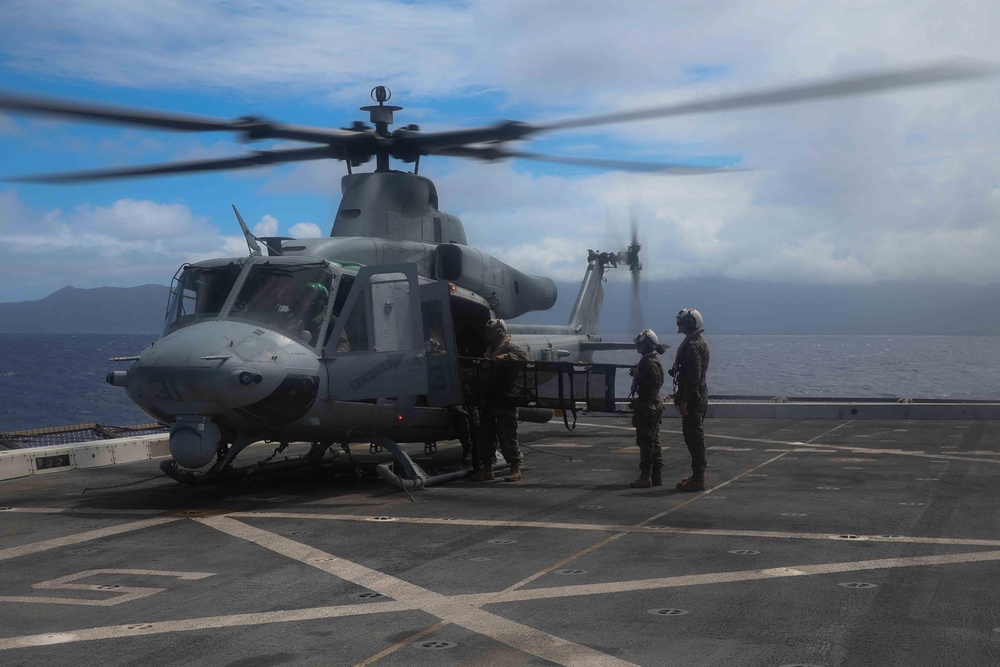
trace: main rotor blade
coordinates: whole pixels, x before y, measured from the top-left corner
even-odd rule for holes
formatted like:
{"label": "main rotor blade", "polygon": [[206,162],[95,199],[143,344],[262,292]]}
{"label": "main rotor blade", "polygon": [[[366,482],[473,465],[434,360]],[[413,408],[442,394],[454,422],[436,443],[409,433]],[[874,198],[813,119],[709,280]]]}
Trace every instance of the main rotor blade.
{"label": "main rotor blade", "polygon": [[892,70],[875,74],[850,76],[814,83],[720,97],[714,99],[571,119],[534,127],[536,131],[551,131],[698,113],[713,112],[801,102],[818,99],[872,93],[887,90],[993,76],[1000,73],[1000,66],[990,61],[962,58],[923,67]]}
{"label": "main rotor blade", "polygon": [[0,92],[0,109],[33,114],[54,115],[112,124],[129,125],[159,129],[192,132],[223,131],[239,132],[247,139],[281,139],[307,141],[342,146],[357,146],[374,141],[369,132],[364,132],[279,124],[255,117],[246,117],[233,120],[127,107]]}
{"label": "main rotor blade", "polygon": [[209,117],[164,112],[43,97],[26,96],[8,93],[0,93],[0,108],[37,114],[65,116],[115,124],[127,124],[164,129],[187,131],[206,131],[235,130],[234,121]]}
{"label": "main rotor blade", "polygon": [[247,168],[280,163],[330,158],[342,158],[340,150],[327,146],[297,149],[260,151],[244,156],[211,160],[168,163],[156,165],[101,169],[14,177],[7,178],[2,180],[18,182],[56,184],[66,184],[142,176],[201,172]]}
{"label": "main rotor blade", "polygon": [[698,175],[745,171],[747,170],[724,167],[696,166],[679,164],[659,163],[564,156],[555,156],[519,151],[512,151],[494,147],[457,146],[444,149],[434,150],[429,154],[456,157],[471,157],[489,161],[510,158],[531,160],[615,170],[651,173],[666,175]]}

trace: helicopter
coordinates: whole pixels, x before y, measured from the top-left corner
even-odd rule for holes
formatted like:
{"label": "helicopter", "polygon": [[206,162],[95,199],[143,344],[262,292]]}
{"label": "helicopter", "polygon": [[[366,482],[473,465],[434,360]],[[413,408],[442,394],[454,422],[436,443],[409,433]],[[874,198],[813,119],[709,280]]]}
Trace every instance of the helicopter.
{"label": "helicopter", "polygon": [[[420,442],[430,454],[438,441],[457,438],[453,407],[470,401],[463,391],[460,368],[485,355],[485,322],[553,308],[558,294],[552,279],[525,273],[470,245],[460,218],[440,210],[436,185],[418,172],[422,156],[485,160],[523,159],[665,175],[700,175],[739,169],[544,155],[508,147],[542,133],[675,116],[797,102],[988,76],[997,71],[989,62],[957,60],[924,67],[887,71],[699,101],[535,124],[513,121],[450,131],[422,132],[416,124],[390,130],[400,106],[390,105],[391,91],[382,85],[372,89],[368,124],[358,121],[343,129],[290,125],[250,115],[232,120],[0,92],[0,110],[184,132],[229,131],[248,141],[276,139],[312,143],[309,147],[263,150],[229,158],[14,177],[10,181],[65,184],[121,178],[237,169],[307,160],[336,159],[347,166],[341,181],[341,200],[328,238],[255,237],[233,205],[249,254],[184,264],[173,277],[161,336],[138,356],[115,359],[131,363],[127,370],[108,373],[107,382],[123,388],[142,410],[169,428],[170,459],[160,469],[183,484],[198,484],[226,478],[239,454],[254,442],[313,443],[302,463],[319,464],[356,442],[390,451],[405,473],[403,479],[379,465],[379,475],[399,487],[420,488],[455,476],[429,477],[399,445]],[[624,265],[632,274],[635,299],[640,271],[639,245],[634,228],[631,245],[619,252],[589,251],[583,280],[566,326],[508,323],[509,335],[529,356],[519,371],[525,393],[524,407],[548,409],[574,409],[581,399],[590,409],[614,411],[613,382],[591,363],[595,350],[632,349],[632,343],[604,342],[598,332],[606,271]],[[390,158],[413,166],[412,172],[391,169]],[[374,171],[354,171],[374,159]]]}

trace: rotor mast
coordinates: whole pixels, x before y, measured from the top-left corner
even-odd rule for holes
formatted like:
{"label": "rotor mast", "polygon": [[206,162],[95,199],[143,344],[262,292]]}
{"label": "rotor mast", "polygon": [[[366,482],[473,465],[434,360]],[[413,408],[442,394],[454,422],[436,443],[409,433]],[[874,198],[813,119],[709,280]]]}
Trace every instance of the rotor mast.
{"label": "rotor mast", "polygon": [[[392,139],[388,128],[393,122],[393,111],[402,110],[402,106],[384,105],[391,97],[391,92],[387,87],[379,85],[373,88],[370,94],[372,99],[379,104],[361,107],[360,110],[370,112],[370,122],[374,125],[376,134],[383,139]],[[389,155],[388,148],[377,147],[375,151],[376,161],[376,172],[389,172]]]}

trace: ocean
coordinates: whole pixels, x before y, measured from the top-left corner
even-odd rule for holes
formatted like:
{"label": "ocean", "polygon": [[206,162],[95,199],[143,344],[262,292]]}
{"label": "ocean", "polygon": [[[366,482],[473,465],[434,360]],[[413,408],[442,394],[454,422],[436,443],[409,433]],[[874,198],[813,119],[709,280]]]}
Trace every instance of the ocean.
{"label": "ocean", "polygon": [[[1000,400],[1000,337],[920,336],[708,335],[712,356],[708,381],[711,395],[730,395],[883,398],[896,397]],[[153,421],[133,404],[122,388],[109,386],[104,380],[108,371],[127,369],[127,362],[109,362],[108,358],[138,354],[156,338],[154,334],[105,335],[101,334],[55,335],[0,334],[0,432],[97,422],[114,425],[144,424]],[[597,354],[596,361],[626,365],[635,364],[639,355],[629,351]],[[622,372],[617,389],[621,396],[628,394],[628,375]],[[679,334],[660,340],[675,347],[681,339]],[[672,362],[673,349],[667,351],[667,363]]]}

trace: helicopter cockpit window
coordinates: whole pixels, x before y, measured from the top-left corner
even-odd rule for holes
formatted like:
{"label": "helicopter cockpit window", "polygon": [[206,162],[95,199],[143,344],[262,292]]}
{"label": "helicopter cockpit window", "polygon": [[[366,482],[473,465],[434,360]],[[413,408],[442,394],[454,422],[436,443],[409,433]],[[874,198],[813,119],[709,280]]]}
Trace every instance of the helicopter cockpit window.
{"label": "helicopter cockpit window", "polygon": [[[413,318],[420,318],[420,313],[410,311],[410,286],[404,274],[384,273],[371,276],[367,283],[359,285],[356,279],[348,275],[344,276],[345,285],[353,283],[352,291],[358,290],[358,298],[354,299],[349,310],[340,314],[340,310],[347,303],[340,303],[339,295],[333,311],[340,315],[337,325],[330,328],[329,332],[331,339],[336,336],[336,351],[342,352],[377,351],[381,352],[413,349]],[[327,350],[332,342],[327,340]],[[343,320],[343,327],[338,322]]]}
{"label": "helicopter cockpit window", "polygon": [[326,263],[286,264],[265,262],[251,267],[240,291],[227,317],[276,330],[290,337],[314,346],[326,318],[331,297],[335,297],[334,275]]}
{"label": "helicopter cockpit window", "polygon": [[161,337],[194,323],[218,317],[231,291],[242,268],[242,262],[234,261],[222,266],[187,266],[172,285],[169,304]]}

